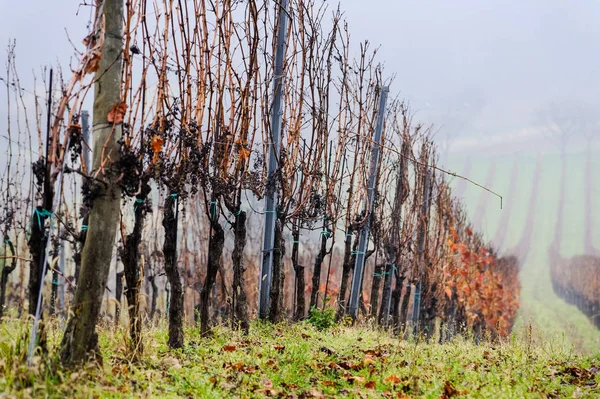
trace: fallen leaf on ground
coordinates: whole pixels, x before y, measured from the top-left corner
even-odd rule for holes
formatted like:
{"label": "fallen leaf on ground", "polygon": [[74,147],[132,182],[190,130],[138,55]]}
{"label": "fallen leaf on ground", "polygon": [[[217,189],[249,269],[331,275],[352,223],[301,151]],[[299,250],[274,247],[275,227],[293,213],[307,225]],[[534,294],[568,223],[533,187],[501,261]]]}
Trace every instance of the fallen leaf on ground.
{"label": "fallen leaf on ground", "polygon": [[468,392],[464,390],[462,391],[457,390],[452,383],[448,380],[446,380],[444,384],[444,387],[442,391],[441,399],[449,399],[458,396],[463,395],[467,393]]}
{"label": "fallen leaf on ground", "polygon": [[324,346],[323,345],[320,349],[320,351],[325,353],[330,356],[334,355],[335,353],[335,351]]}
{"label": "fallen leaf on ground", "polygon": [[279,352],[283,352],[285,350],[285,346],[281,345],[274,345],[274,349]]}
{"label": "fallen leaf on ground", "polygon": [[351,376],[347,378],[348,381],[353,383],[354,384],[361,384],[365,382],[365,377],[359,376]]}
{"label": "fallen leaf on ground", "polygon": [[307,391],[305,391],[298,397],[303,398],[325,398],[325,395],[319,391],[313,388]]}
{"label": "fallen leaf on ground", "polygon": [[273,388],[273,384],[271,380],[267,378],[264,378],[262,381],[265,388]]}

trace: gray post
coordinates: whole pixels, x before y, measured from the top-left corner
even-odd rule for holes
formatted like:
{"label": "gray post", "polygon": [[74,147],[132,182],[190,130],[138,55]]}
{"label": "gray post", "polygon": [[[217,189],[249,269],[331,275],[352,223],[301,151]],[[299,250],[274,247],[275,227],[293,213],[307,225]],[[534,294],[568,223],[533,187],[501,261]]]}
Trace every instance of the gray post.
{"label": "gray post", "polygon": [[429,197],[431,173],[428,169],[425,176],[424,193],[424,202],[422,206],[422,218],[419,229],[418,244],[418,252],[420,265],[419,278],[418,282],[415,288],[412,317],[413,331],[415,335],[418,333],[421,301],[422,283],[422,276],[424,271],[425,261],[424,244],[426,232],[426,219],[428,214],[429,204]]}
{"label": "gray post", "polygon": [[65,300],[65,279],[66,275],[65,258],[65,251],[66,249],[65,240],[61,240],[60,250],[59,257],[59,269],[63,277],[59,281],[59,290],[58,294],[59,298],[59,304],[61,312],[60,312],[63,316],[66,315]]}
{"label": "gray post", "polygon": [[83,139],[84,143],[82,147],[82,153],[83,161],[86,173],[90,174],[92,166],[91,163],[91,155],[90,157],[92,143],[91,138],[89,122],[89,115],[88,111],[83,110],[81,114],[82,122],[82,131]]}
{"label": "gray post", "polygon": [[356,254],[356,258],[348,307],[348,313],[353,319],[357,318],[358,304],[361,292],[364,266],[366,257],[365,253],[367,247],[370,224],[370,219],[373,208],[374,193],[380,152],[382,130],[383,132],[384,117],[389,89],[386,85],[381,90],[379,105],[377,113],[374,142],[373,143],[370,168],[370,175],[368,185],[368,198],[366,206],[366,215],[367,219],[360,232],[358,249]]}
{"label": "gray post", "polygon": [[262,261],[261,265],[259,301],[259,318],[264,319],[268,317],[272,276],[274,241],[274,234],[278,199],[277,184],[275,174],[278,164],[282,118],[283,66],[286,47],[288,0],[282,0],[279,9],[279,22],[275,60],[273,91],[274,98],[271,111],[271,143],[269,143],[268,177],[266,193],[265,210],[265,219],[263,237]]}

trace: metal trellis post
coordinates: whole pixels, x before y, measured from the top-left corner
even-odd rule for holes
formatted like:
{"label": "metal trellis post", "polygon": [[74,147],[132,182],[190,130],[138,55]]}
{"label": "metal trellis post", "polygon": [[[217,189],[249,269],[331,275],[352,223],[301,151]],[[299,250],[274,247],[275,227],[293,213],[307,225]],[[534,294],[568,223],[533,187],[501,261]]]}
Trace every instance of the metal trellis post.
{"label": "metal trellis post", "polygon": [[86,171],[89,174],[91,174],[92,163],[90,153],[91,155],[92,136],[91,138],[89,120],[89,112],[84,110],[81,114],[82,122],[82,133],[84,144],[82,150],[82,156]]}
{"label": "metal trellis post", "polygon": [[278,197],[277,199],[276,174],[278,164],[282,119],[282,100],[284,80],[283,72],[284,58],[286,50],[287,21],[288,17],[288,0],[282,0],[279,9],[279,21],[275,62],[273,88],[274,98],[271,111],[271,138],[268,165],[268,177],[266,193],[262,256],[260,277],[259,306],[259,318],[263,319],[267,318],[269,311],[274,249],[274,237]]}
{"label": "metal trellis post", "polygon": [[386,85],[381,89],[375,129],[375,135],[372,150],[370,170],[370,175],[368,185],[368,198],[366,206],[367,219],[360,232],[358,249],[356,253],[356,258],[348,307],[348,314],[354,319],[356,318],[362,286],[363,273],[366,257],[366,251],[370,226],[370,219],[373,208],[374,194],[378,166],[380,153],[381,140],[383,128],[385,111],[389,89]]}

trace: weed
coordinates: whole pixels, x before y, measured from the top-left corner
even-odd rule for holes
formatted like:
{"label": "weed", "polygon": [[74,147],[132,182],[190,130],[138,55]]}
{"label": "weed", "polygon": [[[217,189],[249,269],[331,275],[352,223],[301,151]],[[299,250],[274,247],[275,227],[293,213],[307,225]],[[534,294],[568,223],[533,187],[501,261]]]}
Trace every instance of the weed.
{"label": "weed", "polygon": [[335,309],[331,308],[320,310],[315,307],[311,308],[307,322],[316,328],[320,331],[326,330],[332,327],[335,323]]}

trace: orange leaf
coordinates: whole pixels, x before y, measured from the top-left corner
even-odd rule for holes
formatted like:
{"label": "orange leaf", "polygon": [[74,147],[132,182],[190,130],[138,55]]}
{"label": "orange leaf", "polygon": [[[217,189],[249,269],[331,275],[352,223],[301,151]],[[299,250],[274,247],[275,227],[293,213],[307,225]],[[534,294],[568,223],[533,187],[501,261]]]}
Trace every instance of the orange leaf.
{"label": "orange leaf", "polygon": [[367,381],[364,385],[365,388],[370,389],[374,389],[376,385],[376,382],[374,381]]}
{"label": "orange leaf", "polygon": [[464,294],[468,296],[470,295],[471,291],[469,286],[467,285],[469,284],[463,284],[461,288]]}
{"label": "orange leaf", "polygon": [[448,299],[451,299],[452,297],[452,291],[450,287],[446,287],[445,290],[446,296],[447,294]]}
{"label": "orange leaf", "polygon": [[397,375],[393,374],[392,374],[384,380],[384,382],[394,384],[398,384],[401,380]]}
{"label": "orange leaf", "polygon": [[250,155],[250,151],[245,148],[246,147],[241,147],[239,150],[239,159],[242,160],[242,161],[247,159]]}
{"label": "orange leaf", "polygon": [[154,153],[159,153],[162,149],[162,147],[164,143],[164,139],[162,138],[158,135],[154,135],[152,139],[151,146]]}
{"label": "orange leaf", "polygon": [[123,101],[113,105],[113,106],[110,110],[107,115],[107,121],[110,123],[118,124],[123,122],[123,120],[125,113],[127,109],[127,104]]}

